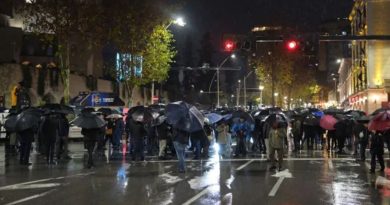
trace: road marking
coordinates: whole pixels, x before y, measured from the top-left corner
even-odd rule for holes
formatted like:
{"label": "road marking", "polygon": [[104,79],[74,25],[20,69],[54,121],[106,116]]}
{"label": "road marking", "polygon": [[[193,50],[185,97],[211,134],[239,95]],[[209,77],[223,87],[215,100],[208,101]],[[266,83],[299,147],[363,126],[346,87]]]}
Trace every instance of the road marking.
{"label": "road marking", "polygon": [[280,186],[285,178],[284,177],[280,177],[276,183],[271,190],[268,196],[273,197],[277,194],[276,193],[278,190]]}
{"label": "road marking", "polygon": [[8,205],[13,205],[21,203],[34,199],[41,197],[42,197],[51,193],[52,192],[56,191],[56,189],[52,189],[54,190],[51,190],[44,192],[43,193],[30,196],[16,201],[5,204]]}
{"label": "road marking", "polygon": [[239,171],[247,166],[255,160],[251,160],[249,161],[237,168],[236,167],[236,171]]}
{"label": "road marking", "polygon": [[32,189],[50,188],[59,186],[62,184],[60,183],[44,183],[40,184],[35,184],[17,185],[13,185],[6,187],[4,187],[0,188],[0,191],[9,190]]}
{"label": "road marking", "polygon": [[329,159],[328,162],[329,169],[333,170],[334,168],[332,159]]}
{"label": "road marking", "polygon": [[278,190],[280,186],[285,178],[293,178],[291,171],[290,173],[288,168],[280,172],[275,173],[277,174],[272,175],[272,177],[276,177],[280,178],[278,180],[271,190],[268,196],[273,197],[277,194],[276,193]]}
{"label": "road marking", "polygon": [[[44,182],[52,180],[57,180],[66,178],[70,178],[80,176],[86,176],[94,173],[96,172],[90,172],[86,173],[81,173],[73,175],[57,177],[53,178],[49,178],[37,180],[25,182],[9,185],[4,186],[0,187],[0,191],[5,190],[11,190],[16,188],[14,187],[23,187],[23,186],[37,183]],[[39,186],[38,184],[37,186]],[[33,185],[32,187],[34,187]]]}
{"label": "road marking", "polygon": [[208,192],[208,188],[210,187],[207,187],[193,197],[188,200],[184,203],[182,204],[185,205],[189,205],[197,200]]}

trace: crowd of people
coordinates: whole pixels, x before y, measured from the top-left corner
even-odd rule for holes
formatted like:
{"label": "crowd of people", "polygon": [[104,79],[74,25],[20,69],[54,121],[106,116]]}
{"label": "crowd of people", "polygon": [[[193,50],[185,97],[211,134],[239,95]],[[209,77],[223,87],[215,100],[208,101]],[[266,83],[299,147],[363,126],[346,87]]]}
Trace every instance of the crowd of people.
{"label": "crowd of people", "polygon": [[[157,155],[159,160],[179,159],[179,172],[185,172],[185,160],[189,151],[193,153],[193,160],[206,159],[210,157],[210,147],[217,143],[219,158],[242,157],[247,157],[248,152],[252,154],[257,153],[265,155],[271,163],[271,169],[281,170],[283,166],[283,158],[287,152],[297,153],[306,146],[306,150],[321,149],[329,151],[334,151],[338,154],[348,154],[347,151],[356,156],[359,161],[366,161],[366,148],[370,147],[372,167],[370,171],[375,172],[376,160],[377,158],[383,171],[384,167],[383,155],[384,151],[384,143],[390,149],[390,131],[368,131],[368,117],[352,118],[345,115],[334,115],[338,120],[334,125],[334,129],[323,129],[318,122],[320,118],[312,113],[287,115],[281,111],[259,115],[247,113],[251,118],[226,116],[215,122],[208,122],[207,117],[202,129],[191,132],[173,126],[167,122],[162,114],[151,123],[134,120],[129,115],[125,121],[122,116],[118,114],[114,117],[109,117],[104,113],[90,110],[84,114],[96,116],[105,122],[103,127],[82,128],[81,132],[84,137],[84,146],[88,153],[87,168],[94,167],[94,153],[104,156],[108,141],[113,154],[119,153],[124,145],[132,161],[145,161],[145,153],[152,156]],[[68,149],[70,123],[65,113],[45,111],[35,125],[21,131],[7,131],[7,139],[6,153],[11,156],[19,152],[20,165],[31,165],[29,157],[32,149],[32,142],[35,141],[35,148],[37,152],[45,156],[47,164],[51,165],[56,164],[62,159],[67,160],[71,159]]]}

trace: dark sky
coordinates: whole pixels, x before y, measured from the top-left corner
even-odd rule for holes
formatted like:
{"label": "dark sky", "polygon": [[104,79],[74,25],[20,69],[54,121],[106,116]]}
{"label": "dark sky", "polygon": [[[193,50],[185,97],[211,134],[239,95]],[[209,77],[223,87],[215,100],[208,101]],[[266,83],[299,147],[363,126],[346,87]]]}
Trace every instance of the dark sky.
{"label": "dark sky", "polygon": [[187,23],[186,28],[172,28],[180,50],[182,50],[184,40],[189,34],[193,39],[196,46],[203,33],[207,31],[211,32],[216,46],[219,45],[222,34],[226,33],[243,34],[248,33],[255,25],[279,25],[306,30],[315,31],[320,23],[327,20],[335,19],[339,17],[348,17],[353,5],[353,0],[187,0],[180,12],[185,18]]}

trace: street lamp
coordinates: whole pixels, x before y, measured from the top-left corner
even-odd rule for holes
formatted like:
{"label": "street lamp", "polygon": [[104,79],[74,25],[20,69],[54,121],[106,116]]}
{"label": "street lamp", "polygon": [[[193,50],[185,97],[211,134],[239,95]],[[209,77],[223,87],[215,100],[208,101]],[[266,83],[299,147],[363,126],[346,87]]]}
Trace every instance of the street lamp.
{"label": "street lamp", "polygon": [[[182,17],[179,17],[175,19],[170,21],[168,25],[165,26],[165,29],[167,29],[173,24],[183,27],[187,24],[186,23]],[[152,80],[151,91],[151,104],[154,104],[155,87],[154,79]],[[161,89],[162,89],[161,85],[160,88]],[[161,96],[158,97],[161,98]],[[161,95],[161,90],[160,93]]]}
{"label": "street lamp", "polygon": [[333,77],[334,85],[334,89],[335,97],[336,105],[338,103],[337,96],[337,78],[335,77]]}
{"label": "street lamp", "polygon": [[240,94],[240,90],[241,80],[238,80],[237,94],[236,103],[236,107],[240,106],[239,105]]}
{"label": "street lamp", "polygon": [[250,71],[244,78],[244,104],[245,108],[247,105],[246,96],[247,98],[246,91],[246,80],[253,72],[254,71]]}
{"label": "street lamp", "polygon": [[209,88],[209,92],[211,92],[211,88],[212,84],[214,82],[214,78],[216,75],[217,79],[217,107],[220,107],[220,70],[225,63],[226,63],[228,59],[235,59],[236,57],[236,55],[234,54],[232,54],[228,56],[218,65],[217,69],[216,67],[216,72],[213,77],[210,83]]}
{"label": "street lamp", "polygon": [[260,105],[264,104],[263,103],[263,98],[262,100],[263,96],[262,98],[263,94],[264,86],[260,85],[259,87],[260,93]]}

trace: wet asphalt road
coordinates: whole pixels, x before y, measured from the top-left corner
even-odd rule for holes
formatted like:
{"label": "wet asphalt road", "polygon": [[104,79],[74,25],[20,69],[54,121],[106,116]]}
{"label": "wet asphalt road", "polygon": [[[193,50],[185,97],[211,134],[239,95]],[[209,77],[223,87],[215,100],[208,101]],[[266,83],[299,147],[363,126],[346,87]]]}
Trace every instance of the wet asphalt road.
{"label": "wet asphalt road", "polygon": [[152,158],[145,162],[130,162],[125,158],[113,160],[102,158],[97,159],[95,168],[91,169],[84,168],[84,151],[81,143],[73,143],[70,147],[73,159],[54,166],[46,165],[43,157],[36,154],[32,156],[33,165],[29,167],[23,167],[19,165],[16,157],[4,158],[4,146],[0,144],[0,204],[106,204],[290,204],[390,204],[390,190],[383,187],[376,189],[375,182],[378,176],[384,176],[387,174],[378,172],[374,174],[369,174],[368,163],[357,162],[349,155],[330,155],[321,151],[303,151],[298,154],[290,154],[284,163],[283,172],[269,171],[270,164],[259,156],[254,156],[243,159],[227,159],[221,160],[215,155],[208,160],[192,161],[187,161],[187,172],[183,174],[177,173],[177,161],[156,161]]}

